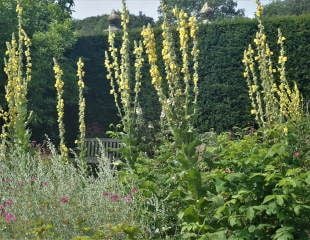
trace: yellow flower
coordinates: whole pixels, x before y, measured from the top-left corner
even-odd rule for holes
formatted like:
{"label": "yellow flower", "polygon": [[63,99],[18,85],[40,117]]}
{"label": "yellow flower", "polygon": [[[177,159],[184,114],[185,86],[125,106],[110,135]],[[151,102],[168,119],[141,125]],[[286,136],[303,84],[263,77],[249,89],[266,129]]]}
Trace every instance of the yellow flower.
{"label": "yellow flower", "polygon": [[258,112],[254,109],[252,109],[251,112],[252,115],[256,115],[257,113]]}
{"label": "yellow flower", "polygon": [[279,62],[278,60],[279,64],[285,64],[283,63],[287,62],[287,57],[285,56],[280,56],[279,58]]}
{"label": "yellow flower", "polygon": [[252,88],[252,92],[255,93],[257,91],[258,87],[257,85],[253,85],[251,86]]}

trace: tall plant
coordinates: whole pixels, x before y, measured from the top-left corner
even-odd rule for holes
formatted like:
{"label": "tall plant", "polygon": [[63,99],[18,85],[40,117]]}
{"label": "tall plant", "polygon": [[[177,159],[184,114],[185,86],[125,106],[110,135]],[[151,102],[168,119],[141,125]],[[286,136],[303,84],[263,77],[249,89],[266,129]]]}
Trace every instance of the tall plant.
{"label": "tall plant", "polygon": [[8,112],[4,115],[7,119],[4,129],[8,131],[8,135],[13,142],[15,144],[25,150],[27,150],[29,146],[30,134],[27,128],[29,113],[27,106],[28,83],[31,81],[31,67],[32,67],[30,50],[31,42],[22,26],[23,22],[22,18],[23,10],[18,0],[16,10],[18,17],[18,39],[13,33],[11,42],[7,42],[7,47],[4,71],[6,73],[8,81],[5,90],[5,96],[8,107]]}
{"label": "tall plant", "polygon": [[57,118],[59,133],[60,142],[59,147],[60,152],[61,156],[64,161],[67,161],[68,157],[68,149],[65,143],[65,135],[64,114],[64,101],[63,97],[64,91],[64,83],[62,79],[63,73],[62,69],[61,68],[57,62],[55,58],[54,61],[54,66],[55,80],[55,86],[57,93],[57,104],[56,106],[58,118]]}
{"label": "tall plant", "polygon": [[[197,160],[196,149],[198,142],[193,123],[196,112],[198,92],[198,58],[199,54],[197,37],[198,25],[195,17],[191,17],[182,10],[174,9],[173,13],[176,20],[179,45],[177,45],[173,35],[174,29],[171,25],[166,14],[164,14],[162,28],[162,37],[161,56],[157,53],[157,49],[154,31],[150,26],[144,28],[142,34],[150,67],[150,74],[152,79],[152,83],[157,92],[162,109],[162,115],[169,128],[175,144],[177,153],[176,158],[182,167],[181,176],[186,192],[191,194],[188,199],[194,200],[199,198],[201,186],[201,177],[197,165]],[[165,71],[164,75],[161,74],[159,63],[161,57],[163,61]],[[165,6],[161,6],[165,11]],[[178,56],[181,56],[179,60]]]}
{"label": "tall plant", "polygon": [[86,153],[85,138],[86,134],[85,113],[85,106],[86,108],[84,93],[85,84],[83,79],[85,74],[84,67],[84,63],[80,57],[77,64],[77,75],[78,79],[79,95],[79,137],[77,141],[78,148],[79,152],[79,157],[81,161],[85,162]]}
{"label": "tall plant", "polygon": [[285,55],[284,44],[285,38],[279,28],[278,33],[278,40],[277,42],[280,48],[280,52],[277,65],[273,61],[273,53],[269,46],[265,32],[264,26],[262,22],[263,8],[259,0],[257,0],[257,10],[256,15],[258,22],[258,31],[256,34],[254,41],[254,47],[250,44],[247,50],[245,50],[244,55],[243,62],[245,66],[244,76],[247,81],[252,108],[251,112],[255,117],[258,124],[263,127],[272,125],[274,123],[280,123],[291,119],[295,120],[301,117],[302,113],[302,98],[295,82],[293,87],[291,87],[287,80],[286,73],[286,69],[285,65],[287,61],[287,56]]}
{"label": "tall plant", "polygon": [[[158,94],[162,108],[163,114],[168,122],[172,133],[178,138],[178,130],[185,132],[193,132],[193,119],[196,112],[198,91],[198,57],[199,53],[198,46],[197,33],[198,29],[197,22],[195,17],[190,17],[182,10],[175,9],[173,13],[177,20],[177,27],[180,43],[180,49],[179,53],[176,50],[176,45],[173,36],[173,30],[165,14],[162,26],[162,33],[163,43],[161,56],[164,62],[165,72],[165,77],[160,73],[159,66],[159,57],[156,50],[156,44],[154,30],[149,26],[143,29],[142,34],[150,66],[150,73],[153,84]],[[179,64],[177,54],[181,55],[181,64]]]}
{"label": "tall plant", "polygon": [[[137,146],[138,142],[136,131],[135,129],[137,125],[137,119],[139,112],[139,107],[138,98],[141,87],[141,70],[143,63],[142,52],[143,54],[143,47],[141,42],[134,42],[134,52],[135,59],[134,64],[131,64],[130,57],[130,45],[131,43],[128,32],[129,14],[125,1],[122,1],[123,7],[121,16],[122,24],[122,44],[120,49],[117,49],[115,42],[116,33],[109,29],[109,49],[105,54],[105,63],[108,73],[107,77],[110,82],[111,88],[111,93],[114,97],[115,103],[121,120],[122,130],[122,134],[120,135],[123,146],[122,151],[124,157],[131,167],[134,167],[138,152]],[[134,70],[135,74],[131,74]]]}

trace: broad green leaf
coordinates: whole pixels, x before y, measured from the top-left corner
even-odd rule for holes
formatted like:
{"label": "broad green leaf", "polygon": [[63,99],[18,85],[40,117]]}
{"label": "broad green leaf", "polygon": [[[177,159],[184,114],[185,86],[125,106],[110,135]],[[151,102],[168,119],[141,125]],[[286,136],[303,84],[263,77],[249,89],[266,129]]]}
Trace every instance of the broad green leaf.
{"label": "broad green leaf", "polygon": [[254,211],[253,207],[249,207],[246,212],[246,216],[248,220],[249,219],[251,221],[252,221],[255,215],[255,211]]}
{"label": "broad green leaf", "polygon": [[252,233],[256,230],[256,227],[253,225],[251,225],[248,229],[249,232]]}
{"label": "broad green leaf", "polygon": [[283,228],[279,228],[276,232],[272,239],[275,240],[293,240],[294,238],[293,234],[292,233],[294,230],[294,228],[290,227],[281,227]]}
{"label": "broad green leaf", "polygon": [[268,195],[264,198],[263,203],[264,204],[276,198],[276,195]]}

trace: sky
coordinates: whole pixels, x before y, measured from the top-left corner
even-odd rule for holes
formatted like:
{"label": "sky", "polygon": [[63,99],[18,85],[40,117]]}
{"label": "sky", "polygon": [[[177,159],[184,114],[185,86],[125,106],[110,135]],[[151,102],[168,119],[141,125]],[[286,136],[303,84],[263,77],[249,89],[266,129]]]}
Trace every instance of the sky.
{"label": "sky", "polygon": [[[113,9],[117,10],[121,8],[121,0],[75,0],[75,6],[74,10],[73,17],[77,19],[82,19],[87,17],[100,15],[105,14],[110,14]],[[126,0],[130,12],[137,15],[141,11],[146,15],[157,19],[158,15],[157,11],[159,4],[160,0]],[[255,10],[256,6],[255,4],[255,0],[236,0],[238,3],[238,8],[244,8],[246,16],[253,17]],[[260,0],[264,4],[271,2],[273,0]],[[191,1],[196,1],[194,0],[188,0]]]}

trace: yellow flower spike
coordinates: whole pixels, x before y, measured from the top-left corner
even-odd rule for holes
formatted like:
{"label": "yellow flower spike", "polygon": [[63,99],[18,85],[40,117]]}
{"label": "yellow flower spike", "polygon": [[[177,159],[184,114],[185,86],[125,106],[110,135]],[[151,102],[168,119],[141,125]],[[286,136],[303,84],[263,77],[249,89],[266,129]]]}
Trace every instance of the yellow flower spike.
{"label": "yellow flower spike", "polygon": [[134,90],[135,94],[134,101],[134,111],[137,111],[138,105],[138,98],[141,88],[141,83],[142,75],[141,71],[143,64],[144,60],[142,56],[143,52],[143,47],[142,42],[136,43],[138,42],[134,42],[134,48],[135,62],[134,67],[135,65],[135,85]]}
{"label": "yellow flower spike", "polygon": [[[150,65],[150,74],[152,77],[152,82],[158,94],[162,109],[162,115],[161,119],[166,122],[165,126],[169,126],[173,134],[177,133],[174,130],[180,126],[185,127],[187,132],[191,132],[193,127],[192,124],[193,117],[196,113],[196,109],[198,94],[198,83],[199,79],[198,72],[199,65],[198,64],[199,54],[197,34],[198,34],[198,24],[195,17],[191,17],[182,10],[175,8],[172,12],[176,19],[177,31],[180,40],[176,43],[172,36],[173,31],[165,11],[163,11],[162,36],[162,46],[160,46],[165,70],[165,79],[160,74],[157,61],[155,39],[153,29],[149,28],[143,28],[142,35],[144,44],[148,57],[148,61]],[[167,92],[163,91],[162,86],[168,86]],[[161,9],[166,9],[164,5]],[[175,46],[180,46],[177,50]],[[180,55],[180,60],[176,58]]]}
{"label": "yellow flower spike", "polygon": [[63,89],[64,85],[63,79],[62,81],[63,72],[56,60],[55,58],[54,61],[54,66],[53,68],[55,76],[55,86],[57,94],[57,101],[56,108],[58,116],[57,120],[58,124],[60,142],[60,146],[59,148],[62,160],[65,162],[69,161],[68,160],[68,150],[65,144],[65,135],[64,114],[64,101],[63,97],[64,91]]}
{"label": "yellow flower spike", "polygon": [[79,95],[79,139],[75,141],[77,141],[77,143],[79,151],[79,156],[80,160],[84,163],[86,154],[85,141],[86,134],[85,113],[85,108],[86,106],[84,94],[84,87],[85,89],[84,79],[83,79],[85,75],[84,67],[84,63],[80,57],[77,63],[77,75],[78,79]]}
{"label": "yellow flower spike", "polygon": [[132,63],[130,58],[131,44],[128,31],[129,13],[124,0],[122,2],[123,7],[121,15],[122,37],[121,49],[117,49],[115,42],[116,33],[110,30],[108,40],[109,44],[109,48],[105,55],[105,61],[104,63],[107,70],[107,79],[109,80],[111,88],[110,92],[114,97],[114,101],[119,115],[121,119],[121,123],[123,134],[121,135],[126,138],[125,143],[127,140],[129,151],[125,158],[129,163],[131,167],[135,160],[135,146],[130,145],[134,143],[128,143],[128,141],[133,142],[137,142],[135,129],[138,124],[139,106],[138,102],[138,98],[141,87],[142,70],[143,60],[143,47],[141,42],[135,43],[134,50],[135,61]]}
{"label": "yellow flower spike", "polygon": [[148,55],[148,59],[151,66],[150,73],[152,79],[152,83],[159,94],[159,95],[162,101],[163,99],[164,94],[163,96],[161,85],[162,83],[162,79],[159,71],[159,67],[157,65],[157,56],[156,51],[155,36],[153,30],[150,26],[143,28],[141,34],[144,39],[143,42],[145,46],[147,55]]}
{"label": "yellow flower spike", "polygon": [[[284,44],[285,38],[280,30],[278,32],[278,38],[277,42],[280,46],[280,53],[278,59],[278,66],[275,67],[271,57],[273,54],[269,47],[263,25],[261,20],[263,8],[259,0],[257,2],[257,14],[259,31],[256,34],[254,41],[255,45],[254,49],[250,46],[244,53],[243,63],[245,67],[244,76],[246,78],[248,86],[252,109],[251,113],[255,115],[256,120],[260,126],[264,126],[297,118],[301,116],[302,110],[302,98],[297,87],[293,89],[290,87],[286,78],[286,73],[285,65],[288,59],[285,55]],[[279,81],[274,80],[278,75],[274,73],[279,73]]]}
{"label": "yellow flower spike", "polygon": [[257,110],[253,109],[252,108],[251,113],[252,115],[256,115],[257,114]]}
{"label": "yellow flower spike", "polygon": [[6,55],[4,70],[7,76],[7,83],[5,91],[5,96],[8,106],[7,121],[4,125],[3,130],[10,132],[7,134],[2,134],[6,136],[10,134],[10,139],[16,144],[24,150],[27,151],[29,147],[30,135],[27,128],[29,113],[28,114],[27,104],[28,84],[31,79],[31,66],[32,68],[30,49],[31,42],[22,27],[22,8],[18,1],[16,9],[18,16],[18,34],[16,39],[14,33],[12,36],[12,40],[7,43],[7,49],[5,53]]}

